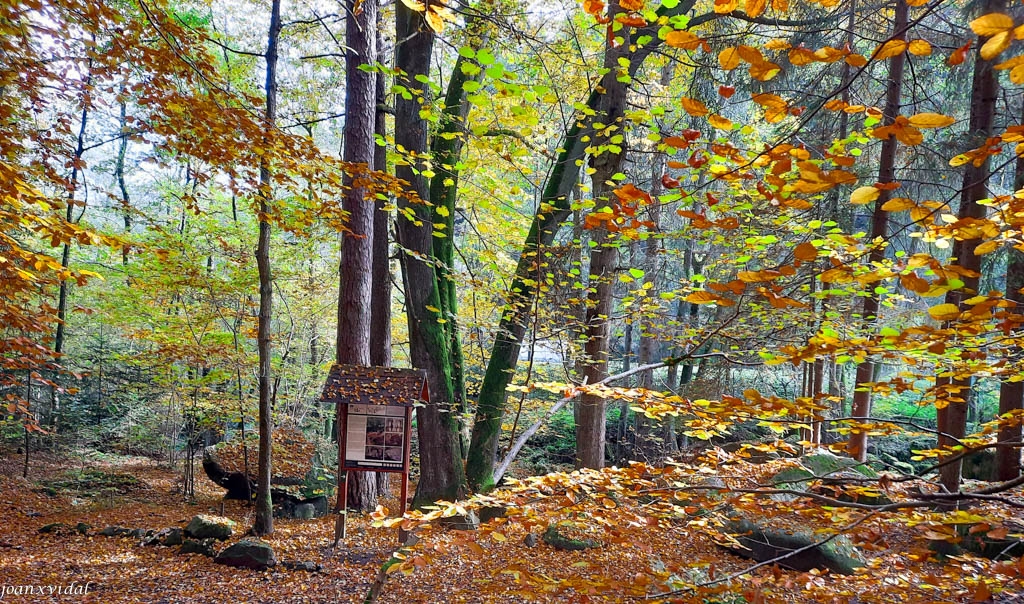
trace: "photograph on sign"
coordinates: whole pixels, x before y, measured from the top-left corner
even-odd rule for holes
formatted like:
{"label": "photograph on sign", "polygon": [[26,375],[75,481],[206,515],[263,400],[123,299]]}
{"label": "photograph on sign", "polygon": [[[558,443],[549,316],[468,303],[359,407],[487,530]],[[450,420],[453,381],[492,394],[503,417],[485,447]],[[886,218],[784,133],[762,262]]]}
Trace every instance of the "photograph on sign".
{"label": "photograph on sign", "polygon": [[349,465],[365,467],[390,468],[400,468],[404,460],[405,408],[400,406],[370,405],[350,405],[348,413],[346,459]]}

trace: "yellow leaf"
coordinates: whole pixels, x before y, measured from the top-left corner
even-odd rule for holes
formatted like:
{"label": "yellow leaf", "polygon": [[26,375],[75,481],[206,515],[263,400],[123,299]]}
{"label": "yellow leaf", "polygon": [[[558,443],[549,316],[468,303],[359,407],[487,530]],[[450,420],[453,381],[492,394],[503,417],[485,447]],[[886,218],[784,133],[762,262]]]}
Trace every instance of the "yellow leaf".
{"label": "yellow leaf", "polygon": [[722,116],[718,115],[712,115],[708,117],[709,124],[713,127],[720,130],[725,130],[727,131],[732,129],[733,123],[728,119]]}
{"label": "yellow leaf", "polygon": [[1012,40],[1012,36],[1010,31],[1005,31],[996,34],[987,41],[982,47],[980,52],[982,59],[989,60],[997,56],[1009,46]]}
{"label": "yellow leaf", "polygon": [[670,46],[686,50],[695,50],[701,46],[701,39],[694,34],[688,31],[679,30],[675,30],[667,33],[665,37],[665,43]]}
{"label": "yellow leaf", "polygon": [[718,58],[720,65],[724,70],[729,71],[733,70],[739,65],[741,58],[736,48],[734,47],[730,47],[723,50],[719,53]]}
{"label": "yellow leaf", "polygon": [[922,39],[911,40],[908,46],[908,52],[913,55],[918,56],[926,56],[931,54],[932,48],[930,43]]}
{"label": "yellow leaf", "polygon": [[906,41],[901,39],[891,39],[880,46],[876,51],[873,57],[876,60],[884,60],[898,55],[902,53],[906,50],[908,45]]}
{"label": "yellow leaf", "polygon": [[440,309],[434,306],[430,305],[425,305],[426,310],[436,313],[440,313]]}
{"label": "yellow leaf", "polygon": [[918,128],[939,128],[948,126],[953,124],[956,120],[952,117],[936,113],[919,113],[909,118],[909,123]]}
{"label": "yellow leaf", "polygon": [[415,12],[423,12],[427,6],[423,2],[419,2],[415,0],[402,0],[403,4],[411,10]]}
{"label": "yellow leaf", "polygon": [[718,301],[720,297],[710,292],[702,291],[697,291],[683,298],[686,301],[695,304],[706,304]]}
{"label": "yellow leaf", "polygon": [[709,111],[705,104],[699,100],[687,97],[682,97],[680,100],[680,104],[685,111],[692,116],[697,117],[701,117],[708,114]]}
{"label": "yellow leaf", "polygon": [[431,30],[432,30],[436,33],[441,33],[444,28],[444,23],[442,17],[432,10],[429,10],[424,13],[424,18]]}
{"label": "yellow leaf", "polygon": [[766,10],[767,0],[746,0],[745,10],[749,17],[755,18],[761,15]]}
{"label": "yellow leaf", "polygon": [[996,250],[1000,247],[1000,241],[986,241],[977,246],[974,251],[974,255],[983,255],[992,252]]}
{"label": "yellow leaf", "polygon": [[720,14],[726,14],[735,11],[738,7],[738,0],[715,0],[714,5],[714,12]]}
{"label": "yellow leaf", "polygon": [[974,33],[980,36],[992,36],[1011,29],[1015,26],[1012,18],[1006,14],[994,13],[977,18],[969,24]]}
{"label": "yellow leaf", "polygon": [[907,210],[916,207],[917,204],[912,200],[904,197],[890,199],[883,204],[881,208],[883,211],[890,212],[894,212]]}
{"label": "yellow leaf", "polygon": [[878,198],[880,194],[880,190],[872,186],[864,186],[856,189],[851,196],[850,202],[855,205],[861,205],[869,203]]}
{"label": "yellow leaf", "polygon": [[946,321],[955,319],[960,316],[960,309],[956,304],[944,303],[929,308],[928,313],[934,319],[938,321]]}

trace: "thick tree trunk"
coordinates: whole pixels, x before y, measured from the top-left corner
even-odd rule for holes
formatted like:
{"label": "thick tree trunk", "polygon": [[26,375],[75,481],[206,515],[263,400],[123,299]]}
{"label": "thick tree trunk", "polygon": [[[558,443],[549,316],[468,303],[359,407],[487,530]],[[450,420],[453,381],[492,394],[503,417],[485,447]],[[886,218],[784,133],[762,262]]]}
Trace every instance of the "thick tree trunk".
{"label": "thick tree trunk", "polygon": [[[629,53],[628,30],[624,30],[618,33],[628,39],[617,45],[611,40],[606,48],[604,66],[613,77],[605,80],[606,85],[598,110],[599,121],[607,126],[594,134],[594,147],[601,150],[591,157],[592,177],[592,193],[597,206],[594,211],[612,206],[614,196],[612,176],[621,171],[625,152],[624,122],[623,117],[628,89],[619,61]],[[589,385],[599,382],[608,377],[609,332],[613,303],[614,277],[618,262],[618,243],[614,235],[603,224],[592,230],[592,247],[587,294],[586,331],[584,378]],[[600,396],[588,393],[581,396],[576,431],[576,467],[600,469],[605,465],[605,419],[606,401]],[[611,6],[609,15],[614,19],[618,6]],[[616,145],[610,140],[615,135],[623,141]]]}
{"label": "thick tree trunk", "polygon": [[[883,189],[877,198],[872,217],[870,237],[874,243],[868,258],[868,265],[875,266],[884,259],[885,249],[883,243],[887,237],[888,214],[881,207],[891,196],[890,189]],[[901,53],[891,59],[889,71],[886,102],[883,118],[886,124],[891,124],[899,114],[906,53]],[[869,418],[871,413],[871,384],[875,370],[875,362],[868,360],[859,364],[856,371],[856,389],[854,394],[852,416],[858,418]],[[896,155],[899,143],[893,135],[883,142],[880,154],[878,183],[894,183]],[[866,330],[871,330],[877,321],[881,298],[870,285],[867,289],[867,294],[864,298],[861,315]],[[909,9],[905,0],[897,0],[893,39],[905,39],[909,15]],[[865,431],[851,432],[848,449],[851,455],[860,461],[867,461],[867,439]]]}
{"label": "thick tree trunk", "polygon": [[[465,495],[465,477],[459,436],[458,413],[450,352],[450,339],[438,310],[444,305],[432,256],[434,213],[423,201],[429,200],[429,185],[422,173],[425,167],[420,160],[411,157],[396,167],[396,175],[408,182],[410,194],[398,199],[400,211],[396,229],[399,244],[405,251],[401,257],[412,364],[426,372],[431,398],[429,404],[417,410],[417,433],[419,437],[421,474],[413,506],[427,505],[439,499],[453,500]],[[427,122],[420,114],[422,99],[429,99],[429,89],[416,77],[427,78],[434,37],[420,15],[401,3],[396,3],[396,66],[402,73],[400,84],[419,93],[408,100],[399,95],[395,104],[396,143],[420,158],[427,153]],[[408,211],[415,219],[404,216]]]}
{"label": "thick tree trunk", "polygon": [[[979,41],[975,55],[969,122],[969,140],[972,147],[979,146],[991,135],[999,87],[997,75],[993,68],[993,63],[982,58],[980,53],[982,45]],[[948,403],[937,412],[939,433],[938,446],[953,446],[966,434],[968,403],[972,390],[971,378],[951,380],[939,377],[936,384],[937,397]],[[988,197],[989,161],[987,155],[980,167],[968,162],[963,178],[958,219],[984,219],[987,209],[977,202]],[[977,238],[955,240],[951,251],[958,265],[970,272],[963,275],[964,286],[960,291],[946,293],[946,303],[962,304],[964,300],[977,295],[981,271],[981,257],[974,253],[980,242]],[[949,492],[958,492],[961,478],[962,458],[940,468],[941,485]],[[987,0],[980,8],[979,14],[1003,12],[1006,5],[1005,0]]]}
{"label": "thick tree trunk", "polygon": [[[258,421],[259,435],[257,487],[253,533],[257,535],[266,535],[274,532],[271,495],[271,471],[272,395],[270,330],[271,326],[273,293],[270,260],[270,239],[271,229],[269,217],[272,196],[271,170],[265,154],[260,164],[259,217],[259,232],[256,255],[259,278],[259,303],[257,337],[258,360],[259,417]],[[277,108],[277,74],[278,45],[281,29],[280,0],[273,0],[266,55],[266,82],[265,127],[268,133],[274,127]]]}
{"label": "thick tree trunk", "polygon": [[[343,251],[340,266],[340,285],[336,345],[336,361],[341,364],[367,366],[371,365],[371,323],[375,204],[366,187],[364,175],[345,175],[346,191],[342,206],[348,214],[348,230],[343,237]],[[348,0],[346,14],[346,116],[344,134],[344,160],[369,171],[373,166],[375,151],[374,135],[377,110],[376,75],[359,68],[363,65],[374,65],[377,61],[377,3]],[[348,494],[347,506],[353,510],[368,511],[377,506],[376,477],[370,472],[351,472],[346,483]],[[343,430],[340,405],[337,410],[336,423]]]}

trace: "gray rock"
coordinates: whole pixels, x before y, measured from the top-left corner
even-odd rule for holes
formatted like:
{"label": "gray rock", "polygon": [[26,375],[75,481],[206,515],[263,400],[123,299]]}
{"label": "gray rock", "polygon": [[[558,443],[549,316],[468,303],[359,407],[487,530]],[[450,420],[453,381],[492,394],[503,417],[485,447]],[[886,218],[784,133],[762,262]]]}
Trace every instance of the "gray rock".
{"label": "gray rock", "polygon": [[296,506],[293,513],[295,518],[308,520],[316,517],[316,509],[314,505],[309,503],[304,503]]}
{"label": "gray rock", "polygon": [[162,545],[169,546],[181,545],[183,542],[183,531],[179,528],[175,527],[169,529],[166,535],[162,539]]}
{"label": "gray rock", "polygon": [[68,525],[62,522],[58,522],[52,523],[43,526],[38,529],[38,532],[46,534],[51,533],[59,534],[67,532],[70,528]]}
{"label": "gray rock", "polygon": [[179,549],[179,553],[183,554],[192,553],[196,553],[213,558],[216,554],[214,548],[215,538],[207,538],[200,540],[188,539],[184,540]]}
{"label": "gray rock", "polygon": [[83,535],[87,535],[89,530],[94,527],[91,525],[84,522],[80,522],[76,524],[75,529],[78,532]]}
{"label": "gray rock", "polygon": [[216,516],[202,514],[194,516],[184,530],[186,535],[195,539],[199,539],[214,538],[222,541],[228,539],[233,534],[236,523],[230,519]]}
{"label": "gray rock", "polygon": [[[723,527],[723,532],[732,534],[740,546],[721,546],[735,554],[760,562],[774,560],[791,552],[817,543],[827,538],[817,534],[810,528],[789,531],[761,525],[748,519],[740,517],[732,519]],[[864,566],[863,558],[845,535],[841,535],[826,543],[779,560],[777,565],[799,571],[806,572],[812,569],[827,569],[835,573],[847,575],[854,573],[855,569]]]}
{"label": "gray rock", "polygon": [[295,571],[318,572],[322,571],[322,566],[320,564],[310,561],[287,561],[282,563],[285,568]]}
{"label": "gray rock", "polygon": [[525,537],[523,541],[526,546],[530,548],[536,547],[538,540],[536,534],[532,533],[528,533]]}
{"label": "gray rock", "polygon": [[458,515],[446,518],[439,519],[438,522],[445,528],[455,530],[461,530],[474,531],[479,529],[480,521],[479,517],[474,510],[469,510],[467,514],[463,516]]}
{"label": "gray rock", "polygon": [[121,537],[128,536],[132,533],[132,529],[119,526],[107,526],[98,533],[101,535],[111,537]]}
{"label": "gray rock", "polygon": [[275,566],[277,562],[274,552],[268,544],[261,542],[249,540],[242,540],[223,550],[215,559],[216,563],[235,567],[262,570]]}

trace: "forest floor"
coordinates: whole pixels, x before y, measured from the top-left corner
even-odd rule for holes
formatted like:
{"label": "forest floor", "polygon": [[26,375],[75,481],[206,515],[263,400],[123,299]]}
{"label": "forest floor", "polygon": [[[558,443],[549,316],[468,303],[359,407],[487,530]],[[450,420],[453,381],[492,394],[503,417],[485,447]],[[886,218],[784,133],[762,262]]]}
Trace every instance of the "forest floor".
{"label": "forest floor", "polygon": [[[180,492],[180,474],[142,457],[80,461],[41,455],[34,456],[28,480],[21,477],[21,458],[0,454],[0,587],[8,590],[1,602],[280,602],[362,602],[383,564],[397,546],[396,528],[372,528],[369,516],[355,516],[349,523],[348,537],[340,548],[330,548],[335,523],[331,516],[314,520],[275,520],[275,533],[264,539],[272,545],[279,561],[311,561],[323,567],[318,573],[278,567],[261,572],[229,568],[198,554],[179,554],[176,547],[143,547],[137,539],[98,536],[94,533],[109,525],[149,529],[180,527],[198,513],[225,515],[243,527],[228,542],[235,542],[252,522],[252,508],[236,501],[222,501],[222,490],[197,472],[195,503],[185,503]],[[469,538],[459,531],[432,532],[424,542],[423,556],[408,573],[390,573],[378,601],[386,603],[425,602],[621,602],[641,600],[651,564],[694,568],[711,577],[740,573],[753,563],[723,552],[703,532],[636,527],[639,531],[590,551],[560,551],[542,543],[531,548],[524,543],[528,529],[508,522],[501,533]],[[873,555],[865,572],[847,577],[761,568],[732,582],[743,593],[707,599],[679,596],[677,602],[1024,602],[1024,562],[995,567],[987,561],[966,559],[942,566],[929,561],[909,562],[905,553],[913,548],[894,545],[911,537],[908,529],[889,524],[886,539],[890,547]],[[66,491],[48,495],[40,485],[83,467],[134,476],[139,482],[121,490],[91,497]],[[67,586],[88,584],[88,594],[14,596],[10,586]],[[89,533],[42,534],[38,528],[56,522],[93,525]],[[1016,567],[1012,577],[1001,576],[992,591],[956,577],[994,577]],[[388,508],[397,509],[397,497],[381,501]]]}

